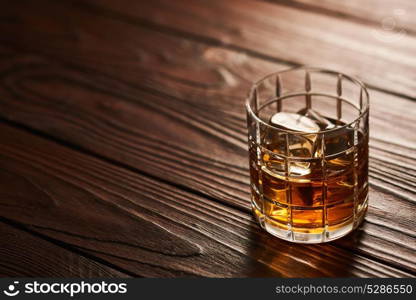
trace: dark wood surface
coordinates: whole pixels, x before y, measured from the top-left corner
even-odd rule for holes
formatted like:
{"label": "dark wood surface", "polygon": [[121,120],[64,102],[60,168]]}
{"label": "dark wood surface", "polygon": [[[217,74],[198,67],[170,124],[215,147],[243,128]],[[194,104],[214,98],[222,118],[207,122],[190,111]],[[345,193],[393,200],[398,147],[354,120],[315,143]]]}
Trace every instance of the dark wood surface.
{"label": "dark wood surface", "polygon": [[[188,276],[229,277],[317,277],[322,276],[397,277],[416,276],[416,162],[416,94],[415,25],[411,20],[401,23],[406,33],[393,42],[379,39],[374,30],[382,30],[380,23],[392,9],[386,0],[377,2],[380,9],[373,10],[374,0],[356,8],[358,0],[338,6],[336,1],[257,1],[253,0],[211,1],[182,0],[170,1],[40,1],[8,1],[0,11],[0,233],[0,275],[5,276],[57,276],[86,277],[109,276],[179,277]],[[292,244],[272,237],[257,226],[250,213],[244,99],[252,81],[268,73],[299,64],[311,64],[338,69],[362,78],[370,88],[371,101],[370,142],[370,207],[364,225],[355,232],[337,241],[321,245]],[[411,16],[414,5],[411,0],[400,0],[397,6]]]}

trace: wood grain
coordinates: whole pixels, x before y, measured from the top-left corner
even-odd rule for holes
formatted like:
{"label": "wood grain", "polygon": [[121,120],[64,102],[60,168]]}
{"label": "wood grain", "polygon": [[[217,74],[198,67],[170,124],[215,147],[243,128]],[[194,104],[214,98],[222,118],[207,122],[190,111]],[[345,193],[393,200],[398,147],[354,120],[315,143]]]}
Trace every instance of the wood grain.
{"label": "wood grain", "polygon": [[206,199],[76,152],[19,130],[1,124],[1,137],[0,154],[2,183],[1,214],[32,230],[54,239],[60,240],[76,248],[135,274],[145,276],[199,276],[222,277],[247,276],[412,276],[407,272],[401,271],[371,259],[340,249],[333,245],[300,245],[295,247],[290,243],[274,238],[259,228],[249,215]]}
{"label": "wood grain", "polygon": [[325,0],[318,1],[308,0],[267,0],[267,1],[294,6],[301,9],[310,10],[314,10],[319,13],[331,15],[337,17],[349,19],[354,22],[371,24],[379,26],[382,31],[384,25],[386,31],[400,32],[402,28],[407,33],[415,34],[416,23],[413,17],[416,12],[416,5],[414,1],[404,0],[398,0],[394,1],[386,0],[369,0],[363,1],[355,0],[347,1]]}
{"label": "wood grain", "polygon": [[214,0],[209,2],[198,0],[179,0],[174,2],[167,0],[137,2],[125,0],[119,1],[98,1],[90,0],[90,9],[99,13],[105,13],[110,17],[133,22],[147,22],[156,26],[159,30],[200,40],[204,39],[212,43],[247,52],[276,61],[284,61],[293,64],[308,64],[340,70],[360,77],[370,85],[382,90],[386,90],[411,97],[415,97],[415,72],[416,62],[414,55],[416,48],[416,38],[407,34],[392,37],[384,35],[379,25],[361,24],[349,20],[321,14],[314,11],[301,10],[277,3],[249,0],[232,0],[228,1]]}
{"label": "wood grain", "polygon": [[[172,194],[186,188],[185,196],[214,205],[213,216],[223,209],[224,219],[232,212],[236,215],[226,228],[237,233],[229,234],[212,227],[219,222],[216,218],[199,226],[209,233],[207,261],[218,267],[206,270],[202,258],[183,263],[155,256],[140,256],[134,251],[117,249],[95,242],[86,241],[80,226],[69,242],[141,276],[230,276],[234,275],[313,276],[381,276],[392,273],[396,276],[415,274],[414,186],[405,183],[414,179],[416,146],[414,117],[407,112],[415,110],[415,102],[372,90],[371,125],[371,202],[366,224],[359,233],[327,246],[297,248],[256,231],[236,229],[235,220],[245,219],[245,226],[257,228],[249,216],[247,159],[246,154],[245,120],[242,101],[252,79],[288,66],[221,47],[213,46],[213,40],[189,38],[157,31],[159,29],[131,18],[116,18],[112,15],[98,13],[88,7],[71,8],[71,15],[65,13],[70,7],[65,3],[46,2],[48,7],[22,2],[8,6],[3,15],[11,15],[10,22],[1,22],[2,40],[11,46],[0,47],[0,115],[14,124],[21,124],[73,148],[99,156],[103,160],[138,173],[143,173],[170,183],[177,187],[162,185],[161,190],[171,188]],[[190,245],[184,240],[174,252],[199,257],[200,244],[194,241],[202,237],[196,233]],[[66,227],[64,233],[53,232],[54,238],[68,240]],[[149,237],[139,247],[149,247],[157,243]],[[152,184],[162,184],[145,177],[137,177],[137,181],[149,180],[147,192]],[[342,267],[351,258],[363,265],[352,268],[350,263]],[[104,211],[110,219],[119,219],[114,212]],[[88,238],[102,235],[95,230],[87,233]],[[193,211],[192,206],[180,207],[182,213]],[[95,210],[95,205],[83,205],[82,210]],[[55,220],[50,220],[47,232],[52,232]],[[226,264],[220,268],[220,256],[226,256]],[[170,219],[181,219],[181,213],[175,212]],[[112,240],[112,226],[104,239]],[[318,251],[326,251],[328,256],[320,259]],[[264,248],[251,247],[252,243],[265,244]],[[106,226],[94,218],[93,226]],[[137,247],[124,234],[121,239]],[[110,181],[116,186],[118,176],[112,176]],[[72,219],[68,217],[66,226],[72,228]],[[299,265],[295,270],[289,270],[290,264]],[[63,182],[59,187],[63,190],[68,188]],[[23,13],[30,6],[32,14]],[[50,181],[44,177],[41,186]],[[299,264],[299,257],[308,258]],[[182,198],[175,201],[184,206]],[[158,193],[153,201],[163,196]],[[205,212],[206,205],[198,209]],[[174,267],[164,268],[164,263]],[[151,197],[144,193],[139,197]],[[157,213],[164,216],[161,208]],[[244,242],[248,234],[250,241]],[[386,264],[402,270],[395,270]]]}
{"label": "wood grain", "polygon": [[[0,222],[0,277],[80,277],[84,278],[103,277],[128,277],[128,275],[117,271],[73,252],[67,250],[41,238],[2,222]],[[3,199],[4,194],[2,189],[0,193]]]}

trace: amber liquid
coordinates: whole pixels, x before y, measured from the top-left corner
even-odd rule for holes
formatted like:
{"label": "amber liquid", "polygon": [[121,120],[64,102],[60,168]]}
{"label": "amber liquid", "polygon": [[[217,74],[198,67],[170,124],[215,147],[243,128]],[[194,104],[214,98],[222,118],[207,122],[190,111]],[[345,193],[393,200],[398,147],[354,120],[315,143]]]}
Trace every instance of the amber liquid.
{"label": "amber liquid", "polygon": [[[340,132],[336,131],[321,136],[317,134],[310,134],[298,139],[294,138],[289,139],[283,134],[271,134],[267,132],[262,134],[260,148],[255,142],[250,142],[250,168],[253,210],[261,225],[294,232],[319,234],[347,226],[356,227],[361,220],[367,208],[368,178],[368,134],[364,135],[356,130],[346,129]],[[330,120],[338,126],[343,126],[342,121]]]}

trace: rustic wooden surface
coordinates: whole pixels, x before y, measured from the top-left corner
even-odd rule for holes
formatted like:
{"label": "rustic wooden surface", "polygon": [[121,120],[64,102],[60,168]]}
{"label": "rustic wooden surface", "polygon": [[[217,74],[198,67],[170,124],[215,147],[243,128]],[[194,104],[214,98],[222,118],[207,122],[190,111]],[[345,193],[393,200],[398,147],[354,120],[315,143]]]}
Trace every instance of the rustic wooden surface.
{"label": "rustic wooden surface", "polygon": [[[383,18],[409,16],[416,11],[413,0],[400,0],[394,8],[389,1],[351,1],[338,6],[338,1],[238,0],[68,1],[7,1],[0,10],[0,276],[57,276],[86,277],[109,276],[180,277],[189,276],[228,277],[316,277],[320,276],[401,277],[416,276],[416,162],[416,59],[416,25],[413,18],[400,20],[400,27],[386,33],[382,26]],[[371,101],[370,182],[370,207],[364,225],[355,232],[337,241],[321,245],[296,245],[271,237],[257,226],[250,214],[244,100],[251,82],[270,72],[301,64],[310,64],[338,69],[362,78],[370,88]]]}

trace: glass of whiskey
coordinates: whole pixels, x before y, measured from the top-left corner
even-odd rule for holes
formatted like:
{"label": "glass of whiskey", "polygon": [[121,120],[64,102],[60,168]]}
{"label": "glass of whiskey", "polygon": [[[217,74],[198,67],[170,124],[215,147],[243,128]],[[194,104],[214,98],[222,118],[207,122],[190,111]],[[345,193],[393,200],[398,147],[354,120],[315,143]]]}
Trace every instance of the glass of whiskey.
{"label": "glass of whiskey", "polygon": [[299,67],[268,75],[253,85],[246,102],[251,186],[251,201],[253,212],[261,227],[271,234],[288,241],[303,243],[316,243],[327,242],[344,236],[359,226],[363,219],[368,205],[368,179],[369,95],[363,83],[352,77],[338,72],[312,67]]}

